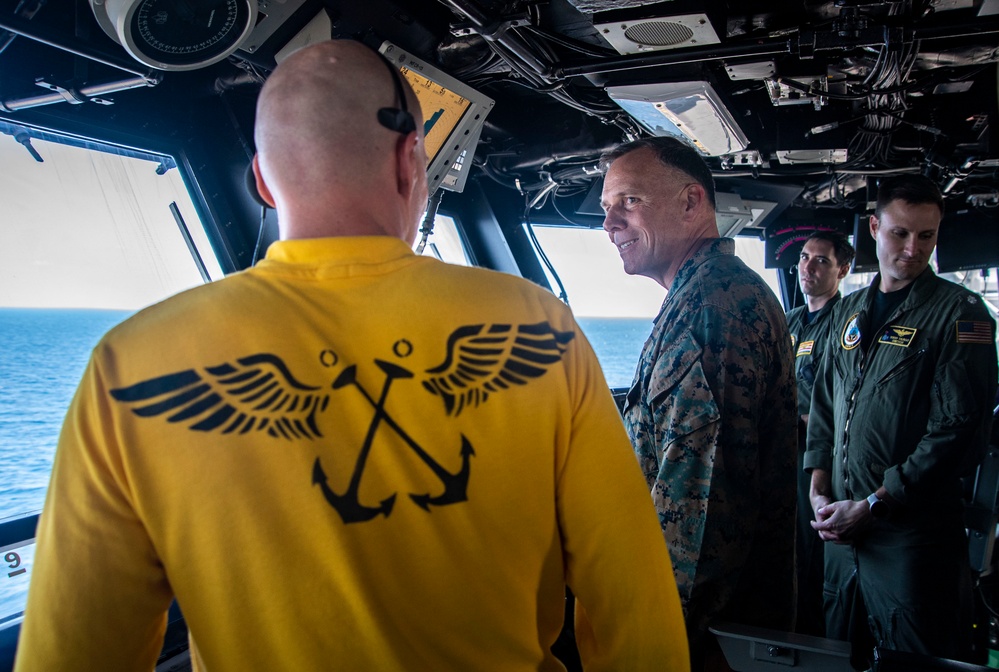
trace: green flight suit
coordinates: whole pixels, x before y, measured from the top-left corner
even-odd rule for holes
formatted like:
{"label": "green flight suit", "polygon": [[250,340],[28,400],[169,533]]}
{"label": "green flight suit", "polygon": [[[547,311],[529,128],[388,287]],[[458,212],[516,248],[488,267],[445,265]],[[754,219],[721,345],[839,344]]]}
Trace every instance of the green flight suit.
{"label": "green flight suit", "polygon": [[826,343],[832,322],[828,320],[833,308],[842,299],[841,295],[838,291],[817,313],[814,319],[809,323],[807,319],[809,313],[806,305],[795,308],[788,312],[786,317],[795,357],[795,375],[797,383],[798,416],[809,414],[812,391],[815,377],[827,347]]}
{"label": "green flight suit", "polygon": [[[970,474],[984,455],[996,391],[997,369],[994,321],[977,295],[926,270],[914,282],[909,294],[883,326],[866,323],[880,281],[843,299],[832,312],[832,339],[814,385],[804,468],[819,468],[830,472],[833,500],[862,500],[883,485],[895,503],[888,519],[878,519],[851,545],[826,544],[825,599],[828,637],[850,639],[850,616],[858,613],[857,597],[862,601],[874,641],[888,648],[947,658],[966,658],[970,641],[970,571],[962,514],[962,477]],[[870,329],[870,345],[866,353],[860,343]]]}
{"label": "green flight suit", "polygon": [[841,295],[838,291],[816,313],[812,321],[808,321],[809,312],[807,304],[788,311],[787,322],[795,358],[795,375],[797,384],[798,420],[797,526],[795,539],[797,586],[796,632],[818,636],[825,634],[822,604],[823,584],[823,542],[810,524],[814,517],[809,497],[811,475],[803,469],[806,441],[806,426],[801,417],[809,414],[815,375],[828,347],[827,342],[832,322],[829,318],[835,305],[840,301]]}

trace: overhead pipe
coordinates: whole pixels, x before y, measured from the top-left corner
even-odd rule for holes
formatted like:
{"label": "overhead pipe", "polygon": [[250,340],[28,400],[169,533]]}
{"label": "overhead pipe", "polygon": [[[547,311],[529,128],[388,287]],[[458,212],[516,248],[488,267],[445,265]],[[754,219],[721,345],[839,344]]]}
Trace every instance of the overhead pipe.
{"label": "overhead pipe", "polygon": [[785,37],[753,41],[746,44],[720,45],[704,48],[671,50],[586,61],[570,62],[553,67],[553,74],[558,78],[612,73],[633,69],[686,64],[739,57],[759,57],[792,53],[791,40]]}
{"label": "overhead pipe", "polygon": [[913,37],[917,40],[930,40],[979,36],[999,33],[999,17],[993,16],[973,23],[961,24],[954,26],[936,26],[918,27],[913,30]]}
{"label": "overhead pipe", "polygon": [[88,102],[103,95],[142,87],[153,86],[161,80],[158,79],[151,81],[143,76],[128,79],[85,86],[78,89],[67,89],[42,82],[37,83],[52,92],[8,100],[0,100],[0,111],[11,112],[63,102],[69,102],[73,104]]}
{"label": "overhead pipe", "polygon": [[552,65],[539,59],[536,55],[522,38],[509,30],[516,26],[516,22],[492,19],[474,0],[442,0],[442,2],[471,23],[473,31],[488,41],[501,46],[548,83],[551,83]]}
{"label": "overhead pipe", "polygon": [[45,28],[37,22],[32,22],[17,16],[0,16],[0,29],[46,45],[123,71],[144,78],[150,86],[159,83],[161,76],[148,69],[140,69],[132,59],[125,59],[102,51],[76,37],[63,34],[57,35],[46,33]]}

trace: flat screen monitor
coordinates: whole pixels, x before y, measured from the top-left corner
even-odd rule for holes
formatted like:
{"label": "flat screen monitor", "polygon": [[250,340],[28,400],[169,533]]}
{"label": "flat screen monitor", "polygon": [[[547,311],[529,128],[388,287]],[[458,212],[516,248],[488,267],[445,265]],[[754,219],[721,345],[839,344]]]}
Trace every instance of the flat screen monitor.
{"label": "flat screen monitor", "polygon": [[944,216],[939,230],[936,254],[938,271],[942,273],[999,267],[999,213],[980,210],[969,210]]}
{"label": "flat screen monitor", "polygon": [[870,232],[870,214],[857,214],[854,219],[853,236],[853,245],[856,251],[852,272],[856,273],[873,272],[879,272],[879,266],[875,241]]}
{"label": "flat screen monitor", "polygon": [[439,187],[460,192],[464,187],[473,154],[486,117],[494,105],[493,100],[386,40],[378,50],[400,70],[417,95],[424,118],[425,144],[428,162],[428,186],[431,194]]}

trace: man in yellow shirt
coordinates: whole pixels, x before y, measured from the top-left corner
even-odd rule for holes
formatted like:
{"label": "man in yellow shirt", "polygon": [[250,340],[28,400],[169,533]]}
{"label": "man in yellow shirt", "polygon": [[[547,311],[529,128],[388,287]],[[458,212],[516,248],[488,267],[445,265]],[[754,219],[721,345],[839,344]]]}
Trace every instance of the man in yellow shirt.
{"label": "man in yellow shirt", "polygon": [[412,245],[427,199],[422,120],[415,97],[395,70],[358,42],[329,41],[305,48],[286,59],[269,78],[258,100],[254,169],[260,195],[278,211],[281,238],[257,266],[148,308],[110,332],[95,349],[65,423],[37,536],[37,552],[15,670],[151,670],[160,650],[168,605],[176,597],[189,627],[195,670],[555,670],[563,668],[549,650],[562,626],[565,585],[577,596],[577,639],[584,668],[601,670],[688,670],[683,620],[667,551],[622,425],[594,354],[564,304],[525,280],[485,270],[452,266],[413,254]]}

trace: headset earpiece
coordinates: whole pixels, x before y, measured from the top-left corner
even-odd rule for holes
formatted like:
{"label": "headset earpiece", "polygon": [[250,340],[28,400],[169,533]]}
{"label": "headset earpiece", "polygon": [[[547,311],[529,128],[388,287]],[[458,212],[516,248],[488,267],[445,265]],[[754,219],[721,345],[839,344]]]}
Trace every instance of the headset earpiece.
{"label": "headset earpiece", "polygon": [[256,178],[253,169],[252,161],[247,167],[244,176],[246,190],[256,203],[265,208],[272,207],[263,199],[258,190],[256,184]]}
{"label": "headset earpiece", "polygon": [[378,110],[377,117],[380,124],[386,128],[400,133],[406,135],[416,130],[415,121],[411,113],[402,109],[394,108],[382,108]]}
{"label": "headset earpiece", "polygon": [[416,130],[416,124],[413,115],[409,112],[402,81],[402,75],[382,53],[374,51],[389,70],[393,83],[395,92],[399,107],[386,107],[378,110],[377,117],[379,124],[390,130],[406,135]]}

